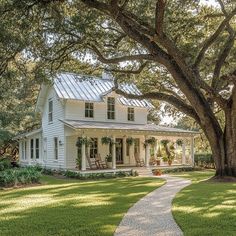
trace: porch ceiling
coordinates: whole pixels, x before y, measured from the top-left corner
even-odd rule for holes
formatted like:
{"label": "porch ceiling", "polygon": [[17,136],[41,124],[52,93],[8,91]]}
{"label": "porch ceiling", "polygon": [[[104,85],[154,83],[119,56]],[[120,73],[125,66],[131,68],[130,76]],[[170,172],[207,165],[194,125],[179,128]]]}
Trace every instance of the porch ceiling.
{"label": "porch ceiling", "polygon": [[88,121],[74,120],[61,120],[63,123],[71,128],[76,129],[91,129],[110,130],[114,130],[121,131],[119,130],[127,131],[131,131],[145,134],[162,135],[160,134],[170,135],[174,135],[181,136],[179,135],[188,136],[195,136],[199,134],[199,132],[180,129],[174,128],[169,127],[159,126],[155,124],[133,124],[123,123],[103,122]]}

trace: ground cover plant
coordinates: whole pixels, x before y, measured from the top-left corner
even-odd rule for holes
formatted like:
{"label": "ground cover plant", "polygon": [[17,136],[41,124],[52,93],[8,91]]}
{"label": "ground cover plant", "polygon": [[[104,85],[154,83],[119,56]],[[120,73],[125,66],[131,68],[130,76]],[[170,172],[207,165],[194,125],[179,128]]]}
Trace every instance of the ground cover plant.
{"label": "ground cover plant", "polygon": [[10,187],[29,184],[39,183],[41,175],[41,173],[37,168],[33,167],[26,167],[24,168],[16,168],[6,169],[2,171],[0,171],[0,187]]}
{"label": "ground cover plant", "polygon": [[175,219],[183,231],[185,235],[189,236],[210,235],[224,235],[231,236],[235,235],[236,229],[236,183],[219,183],[212,181],[205,181],[214,175],[214,171],[196,171],[194,172],[173,173],[174,176],[184,177],[192,180],[192,184],[178,193],[173,202],[173,206],[172,210]]}
{"label": "ground cover plant", "polygon": [[14,236],[51,235],[66,235],[95,236],[95,235],[104,236],[112,235],[123,216],[131,206],[141,198],[158,187],[162,185],[165,181],[154,178],[147,178],[135,177],[121,178],[91,181],[84,181],[72,179],[57,179],[51,176],[43,176],[42,185],[34,187],[0,191],[0,235]]}

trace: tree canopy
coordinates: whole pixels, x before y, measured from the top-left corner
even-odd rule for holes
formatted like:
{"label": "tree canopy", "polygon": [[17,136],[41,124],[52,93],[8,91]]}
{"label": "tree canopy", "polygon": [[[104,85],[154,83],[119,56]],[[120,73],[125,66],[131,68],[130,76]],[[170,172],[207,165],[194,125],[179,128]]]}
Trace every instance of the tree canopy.
{"label": "tree canopy", "polygon": [[[236,27],[236,4],[234,0],[217,0],[214,6],[207,5],[198,0],[191,1],[185,0],[172,1],[164,0],[151,1],[139,0],[58,0],[6,0],[1,3],[1,25],[2,31],[0,35],[3,59],[2,64],[2,75],[8,68],[9,62],[15,61],[18,66],[17,56],[28,62],[35,63],[34,72],[41,78],[62,69],[69,60],[74,62],[73,68],[78,68],[75,64],[83,62],[90,63],[92,67],[107,68],[117,77],[115,91],[130,98],[147,98],[166,102],[190,117],[200,126],[209,141],[215,159],[218,175],[231,175],[236,176],[236,80],[236,47],[235,43]],[[139,85],[143,92],[142,96],[127,94],[120,90],[118,84],[122,81],[135,81]]]}

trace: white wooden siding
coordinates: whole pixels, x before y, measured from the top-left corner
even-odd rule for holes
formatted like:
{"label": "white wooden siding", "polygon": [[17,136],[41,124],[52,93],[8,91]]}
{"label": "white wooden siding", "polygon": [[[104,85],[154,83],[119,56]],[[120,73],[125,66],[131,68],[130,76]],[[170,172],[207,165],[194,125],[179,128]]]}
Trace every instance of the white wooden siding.
{"label": "white wooden siding", "polygon": [[[60,120],[60,119],[64,120],[64,107],[62,103],[58,98],[53,88],[50,88],[46,97],[43,111],[42,116],[42,127],[43,135],[42,140],[44,140],[42,146],[46,146],[47,150],[45,151],[44,149],[43,160],[43,164],[45,167],[52,168],[65,168],[65,146],[64,129],[64,125]],[[53,104],[53,122],[49,123],[48,118],[48,100],[52,98]],[[58,160],[55,160],[54,149],[54,137],[58,137],[58,140],[60,144],[58,144]],[[44,143],[47,142],[46,144]]]}
{"label": "white wooden siding", "polygon": [[[85,103],[84,101],[74,100],[67,100],[65,106],[65,119],[75,120],[100,121],[122,123],[144,124],[148,123],[147,122],[147,120],[148,108],[134,107],[135,119],[134,121],[128,121],[127,117],[127,113],[128,107],[121,104],[116,99],[115,110],[115,120],[113,120],[107,119],[107,102],[105,97],[104,102],[95,102],[94,105],[94,118],[89,118],[85,117]],[[113,96],[117,98],[117,95],[113,94],[112,94],[108,96]]]}

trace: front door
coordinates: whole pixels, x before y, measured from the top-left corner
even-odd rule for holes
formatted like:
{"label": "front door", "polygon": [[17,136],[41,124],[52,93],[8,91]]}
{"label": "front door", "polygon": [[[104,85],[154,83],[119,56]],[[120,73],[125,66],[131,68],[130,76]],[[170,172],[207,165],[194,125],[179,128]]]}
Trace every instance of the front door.
{"label": "front door", "polygon": [[116,138],[116,163],[119,164],[123,164],[123,139],[121,138]]}

